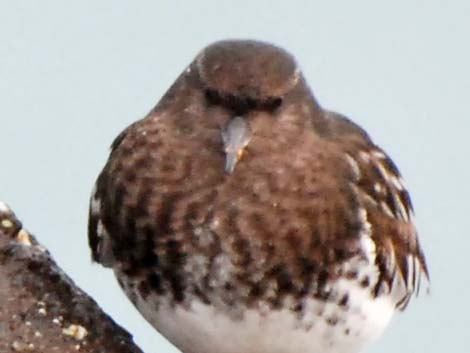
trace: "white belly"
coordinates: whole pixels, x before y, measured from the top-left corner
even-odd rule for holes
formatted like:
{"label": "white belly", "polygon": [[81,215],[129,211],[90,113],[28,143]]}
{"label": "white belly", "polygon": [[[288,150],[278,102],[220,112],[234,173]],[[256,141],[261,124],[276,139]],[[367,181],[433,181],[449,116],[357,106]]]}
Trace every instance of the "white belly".
{"label": "white belly", "polygon": [[336,285],[349,293],[349,303],[347,308],[340,307],[335,303],[325,303],[312,298],[303,300],[304,314],[300,315],[290,309],[272,310],[261,307],[254,309],[245,309],[240,317],[235,317],[225,310],[193,300],[188,308],[181,306],[171,307],[159,301],[158,309],[155,301],[148,297],[146,301],[136,298],[136,306],[151,324],[172,343],[185,353],[341,353],[351,353],[358,352],[367,344],[379,337],[389,322],[394,312],[394,306],[391,299],[385,296],[373,300],[368,291],[347,280],[340,280]]}

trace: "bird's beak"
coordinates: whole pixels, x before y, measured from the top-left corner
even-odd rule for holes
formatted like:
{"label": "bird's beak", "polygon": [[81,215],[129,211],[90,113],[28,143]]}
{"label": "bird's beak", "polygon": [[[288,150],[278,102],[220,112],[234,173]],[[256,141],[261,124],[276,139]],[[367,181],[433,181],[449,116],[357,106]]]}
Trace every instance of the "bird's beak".
{"label": "bird's beak", "polygon": [[246,147],[251,139],[252,133],[248,122],[242,117],[238,116],[232,119],[231,119],[227,126],[222,131],[222,137],[224,145],[224,151],[226,154],[225,173],[232,174],[238,161],[240,160]]}
{"label": "bird's beak", "polygon": [[233,151],[227,152],[226,157],[225,170],[228,174],[232,174],[235,168],[236,164],[240,159],[243,153],[244,149],[245,148],[242,148],[237,151]]}

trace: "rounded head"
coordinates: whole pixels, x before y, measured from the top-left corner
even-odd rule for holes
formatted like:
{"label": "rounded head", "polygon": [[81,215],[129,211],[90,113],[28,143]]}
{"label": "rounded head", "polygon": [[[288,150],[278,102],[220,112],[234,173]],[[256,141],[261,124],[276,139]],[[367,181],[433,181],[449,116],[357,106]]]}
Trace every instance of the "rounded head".
{"label": "rounded head", "polygon": [[293,57],[281,48],[263,42],[244,40],[229,40],[214,43],[203,50],[196,60],[199,76],[206,89],[216,92],[221,95],[228,95],[248,98],[260,101],[281,97],[294,88],[298,81],[300,73]]}

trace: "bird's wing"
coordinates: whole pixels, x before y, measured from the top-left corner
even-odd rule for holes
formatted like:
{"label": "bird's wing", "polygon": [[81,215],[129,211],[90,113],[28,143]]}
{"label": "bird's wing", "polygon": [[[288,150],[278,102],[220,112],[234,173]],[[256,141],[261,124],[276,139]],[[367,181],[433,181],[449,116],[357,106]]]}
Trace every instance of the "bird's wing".
{"label": "bird's wing", "polygon": [[336,135],[332,137],[341,140],[347,160],[354,171],[355,179],[351,183],[367,213],[367,221],[370,225],[371,237],[375,244],[375,260],[379,273],[378,281],[374,289],[374,294],[379,295],[385,292],[391,293],[397,300],[397,308],[404,309],[408,303],[413,293],[418,292],[422,280],[429,280],[428,270],[413,221],[413,208],[409,194],[404,185],[403,180],[396,166],[387,154],[373,143],[362,129],[339,114],[329,113],[332,123],[335,127]]}
{"label": "bird's wing", "polygon": [[[100,263],[104,266],[112,266],[114,262],[114,256],[111,245],[111,240],[103,219],[103,202],[105,195],[106,185],[108,181],[108,171],[109,167],[107,162],[95,183],[90,200],[89,208],[88,231],[88,240],[92,255],[92,260]],[[132,124],[125,129],[115,138],[110,147],[110,155],[113,154],[131,130],[138,122]]]}

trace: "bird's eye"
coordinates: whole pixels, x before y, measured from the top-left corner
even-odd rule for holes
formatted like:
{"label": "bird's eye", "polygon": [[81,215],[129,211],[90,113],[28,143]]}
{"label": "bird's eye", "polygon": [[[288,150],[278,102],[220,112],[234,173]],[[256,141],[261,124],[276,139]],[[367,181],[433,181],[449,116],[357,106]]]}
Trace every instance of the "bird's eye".
{"label": "bird's eye", "polygon": [[248,96],[240,96],[232,94],[224,94],[214,89],[206,88],[204,94],[207,102],[211,105],[222,105],[235,111],[238,115],[242,115],[250,110],[256,110],[275,111],[282,103],[282,97],[269,97],[262,99],[258,99]]}
{"label": "bird's eye", "polygon": [[270,110],[274,110],[280,107],[282,103],[282,98],[278,97],[273,98],[269,99],[267,105],[269,106]]}
{"label": "bird's eye", "polygon": [[206,89],[204,93],[205,95],[206,100],[211,104],[218,104],[221,102],[222,98],[219,93],[215,90],[211,89]]}

